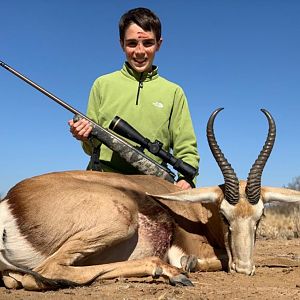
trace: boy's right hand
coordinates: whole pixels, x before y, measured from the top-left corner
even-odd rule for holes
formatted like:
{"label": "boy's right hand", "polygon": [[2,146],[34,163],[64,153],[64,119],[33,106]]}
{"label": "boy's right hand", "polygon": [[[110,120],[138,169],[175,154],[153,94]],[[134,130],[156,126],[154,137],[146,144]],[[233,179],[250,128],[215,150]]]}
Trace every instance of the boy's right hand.
{"label": "boy's right hand", "polygon": [[88,120],[82,119],[78,120],[80,121],[74,122],[72,118],[72,120],[69,120],[68,123],[70,127],[70,131],[72,134],[77,140],[86,141],[89,135],[92,130],[92,127]]}

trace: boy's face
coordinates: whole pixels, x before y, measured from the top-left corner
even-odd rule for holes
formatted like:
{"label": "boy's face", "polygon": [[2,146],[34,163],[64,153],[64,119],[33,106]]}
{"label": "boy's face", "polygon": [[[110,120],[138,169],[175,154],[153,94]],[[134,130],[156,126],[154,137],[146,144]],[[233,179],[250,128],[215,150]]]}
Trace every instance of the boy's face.
{"label": "boy's face", "polygon": [[120,41],[122,49],[125,53],[128,62],[134,70],[140,73],[145,72],[151,71],[152,65],[155,55],[156,51],[158,51],[163,40],[156,41],[155,35],[153,31],[144,31],[142,28],[135,24],[131,24],[125,32],[124,41]]}

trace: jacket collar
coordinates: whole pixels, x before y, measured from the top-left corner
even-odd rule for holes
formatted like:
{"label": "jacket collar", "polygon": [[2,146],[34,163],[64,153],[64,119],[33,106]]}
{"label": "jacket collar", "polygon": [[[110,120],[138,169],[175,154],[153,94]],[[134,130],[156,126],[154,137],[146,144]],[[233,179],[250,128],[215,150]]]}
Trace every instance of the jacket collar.
{"label": "jacket collar", "polygon": [[136,71],[132,68],[128,62],[125,62],[121,70],[121,73],[127,77],[133,80],[140,81],[150,81],[155,79],[158,78],[158,67],[153,65],[152,72],[148,72],[140,73]]}

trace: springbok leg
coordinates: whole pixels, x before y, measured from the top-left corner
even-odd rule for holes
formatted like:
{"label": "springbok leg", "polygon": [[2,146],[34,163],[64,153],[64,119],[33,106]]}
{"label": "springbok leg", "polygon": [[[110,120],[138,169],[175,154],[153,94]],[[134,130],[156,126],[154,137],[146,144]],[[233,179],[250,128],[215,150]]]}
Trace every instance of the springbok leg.
{"label": "springbok leg", "polygon": [[[171,284],[192,285],[192,284],[187,277],[180,273],[180,270],[167,264],[157,257],[148,257],[143,259],[99,265],[89,266],[72,266],[56,265],[51,267],[52,270],[51,275],[46,271],[42,272],[41,275],[47,278],[54,279],[65,278],[63,279],[79,285],[84,285],[91,282],[97,278],[102,279],[110,279],[120,277],[132,277],[151,276],[155,277],[162,276],[168,278]],[[40,290],[51,289],[51,286],[47,286],[36,280],[32,275],[26,274],[22,280],[23,287],[28,290]]]}

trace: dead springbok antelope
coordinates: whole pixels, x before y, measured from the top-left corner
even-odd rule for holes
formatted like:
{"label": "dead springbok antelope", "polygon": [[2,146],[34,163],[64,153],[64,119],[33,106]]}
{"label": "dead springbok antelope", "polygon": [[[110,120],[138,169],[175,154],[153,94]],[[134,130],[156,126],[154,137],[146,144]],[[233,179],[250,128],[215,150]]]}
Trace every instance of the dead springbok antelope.
{"label": "dead springbok antelope", "polygon": [[181,191],[174,185],[160,178],[149,176],[129,176],[113,173],[103,173],[88,171],[73,171],[47,174],[24,180],[11,189],[0,205],[0,268],[5,286],[9,288],[24,288],[30,290],[51,289],[73,285],[82,285],[90,283],[96,278],[109,279],[121,276],[125,277],[150,275],[167,277],[172,284],[192,285],[189,279],[182,273],[194,270],[218,270],[226,268],[230,271],[250,275],[254,274],[253,250],[257,225],[262,216],[265,202],[273,201],[300,202],[300,192],[282,188],[261,187],[261,176],[266,162],[271,152],[275,139],[275,122],[267,110],[262,110],[269,122],[269,132],[264,147],[250,171],[247,181],[239,181],[217,144],[213,130],[214,119],[221,109],[217,109],[210,117],[207,127],[207,137],[212,152],[223,174],[225,183],[218,186]]}

